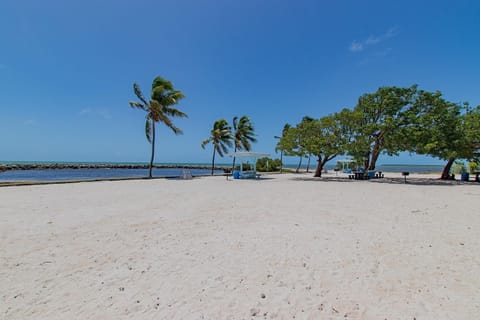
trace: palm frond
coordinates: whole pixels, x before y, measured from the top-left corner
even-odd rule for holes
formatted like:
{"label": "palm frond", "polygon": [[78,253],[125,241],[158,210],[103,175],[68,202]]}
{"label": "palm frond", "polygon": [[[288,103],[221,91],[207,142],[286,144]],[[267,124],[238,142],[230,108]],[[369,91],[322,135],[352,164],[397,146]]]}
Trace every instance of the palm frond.
{"label": "palm frond", "polygon": [[163,91],[164,90],[172,91],[174,90],[172,82],[169,81],[159,76],[158,76],[153,80],[152,85],[152,94],[157,88],[161,87]]}
{"label": "palm frond", "polygon": [[169,128],[177,135],[183,134],[183,131],[179,128],[174,125],[171,119],[166,116],[165,114],[161,113],[159,115],[159,121],[163,123]]}
{"label": "palm frond", "polygon": [[181,111],[175,108],[167,107],[165,106],[163,109],[163,111],[166,115],[174,117],[183,118],[188,118],[188,115]]}
{"label": "palm frond", "polygon": [[237,130],[238,122],[238,117],[236,116],[235,115],[232,121],[233,126],[233,130],[235,131]]}
{"label": "palm frond", "polygon": [[253,143],[257,141],[255,137],[254,128],[253,124],[250,119],[246,116],[242,116],[239,120],[236,116],[234,119],[234,130],[233,135],[234,143],[235,147],[239,150],[243,150],[250,151],[251,147],[250,143]]}
{"label": "palm frond", "polygon": [[219,152],[219,153],[222,158],[224,154],[228,153],[228,150],[227,143],[223,143],[219,145],[221,146],[220,147],[222,152]]}
{"label": "palm frond", "polygon": [[212,137],[210,137],[206,139],[201,142],[201,146],[204,150],[205,148],[205,146],[212,141]]}
{"label": "palm frond", "polygon": [[139,86],[137,83],[134,83],[133,86],[134,92],[135,94],[138,98],[144,105],[144,106],[148,106],[148,104],[144,96],[143,95]]}
{"label": "palm frond", "polygon": [[129,103],[132,108],[136,108],[144,110],[148,109],[145,107],[146,106],[142,104],[134,101],[130,101]]}

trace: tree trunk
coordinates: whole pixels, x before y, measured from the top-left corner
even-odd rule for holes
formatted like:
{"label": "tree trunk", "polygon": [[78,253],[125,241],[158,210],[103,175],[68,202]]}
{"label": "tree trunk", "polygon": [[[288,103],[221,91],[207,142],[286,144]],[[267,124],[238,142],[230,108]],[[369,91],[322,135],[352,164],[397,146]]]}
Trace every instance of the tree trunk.
{"label": "tree trunk", "polygon": [[309,173],[309,169],[311,157],[309,154],[307,165],[306,172]]}
{"label": "tree trunk", "polygon": [[213,151],[212,162],[211,175],[215,174],[214,173],[214,168],[215,158],[215,154],[216,150],[214,145]]}
{"label": "tree trunk", "polygon": [[300,173],[299,172],[302,162],[303,157],[301,155],[300,158],[299,163],[296,169],[296,173]]}
{"label": "tree trunk", "polygon": [[317,163],[316,171],[315,172],[314,177],[321,177],[322,172],[323,168],[323,164],[321,156],[318,156]]}
{"label": "tree trunk", "polygon": [[282,173],[283,167],[283,152],[281,149],[281,157],[280,162],[281,160],[280,169],[280,173]]}
{"label": "tree trunk", "polygon": [[378,147],[375,146],[373,150],[372,149],[371,160],[369,164],[368,169],[369,170],[375,170],[376,162],[378,159],[380,153]]}
{"label": "tree trunk", "polygon": [[326,156],[322,159],[319,155],[318,162],[314,177],[321,177],[323,169],[326,163],[330,160],[328,156]]}
{"label": "tree trunk", "polygon": [[452,166],[455,160],[455,158],[449,158],[447,163],[444,168],[442,172],[441,178],[442,180],[446,180],[449,179],[449,173]]}
{"label": "tree trunk", "polygon": [[[235,169],[235,164],[236,158],[234,155],[233,159],[232,168],[231,172],[232,170],[232,175],[233,177],[233,173]],[[234,151],[235,152],[237,152],[237,146],[235,146]]]}
{"label": "tree trunk", "polygon": [[367,171],[368,170],[370,162],[370,153],[371,155],[370,150],[365,156],[364,163],[364,167]]}
{"label": "tree trunk", "polygon": [[155,149],[155,121],[151,120],[149,121],[152,121],[152,139],[151,144],[152,146],[150,163],[149,168],[149,178],[152,178],[152,171],[154,159]]}

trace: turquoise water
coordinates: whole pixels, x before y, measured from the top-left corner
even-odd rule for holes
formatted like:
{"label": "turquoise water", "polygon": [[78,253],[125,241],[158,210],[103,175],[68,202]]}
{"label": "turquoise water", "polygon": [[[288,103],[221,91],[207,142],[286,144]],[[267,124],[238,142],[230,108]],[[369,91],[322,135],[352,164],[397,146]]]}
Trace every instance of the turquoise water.
{"label": "turquoise water", "polygon": [[[148,176],[148,169],[55,169],[51,170],[15,170],[0,172],[0,181],[4,182],[17,181],[54,181],[77,180],[90,180],[99,179],[122,178],[139,178]],[[153,171],[153,177],[177,177],[182,176],[182,169],[166,168],[155,168]],[[210,174],[212,170],[198,169],[190,169],[191,174],[194,176],[201,176]],[[214,173],[223,173],[223,171],[216,170]]]}
{"label": "turquoise water", "polygon": [[[88,180],[97,179],[146,177],[148,174],[148,169],[56,169],[54,170],[16,170],[0,172],[0,181],[52,181],[75,180]],[[444,166],[439,165],[407,165],[398,164],[394,165],[379,165],[375,170],[387,172],[399,172],[406,171],[418,173],[441,172]],[[86,162],[72,162],[18,161],[12,162],[4,161],[0,161],[1,164],[53,164],[53,163],[66,164],[146,164],[142,163]],[[182,169],[168,168],[157,168],[153,170],[154,177],[177,177],[182,175]],[[210,170],[206,169],[191,169],[192,176],[210,175]],[[209,163],[164,163],[164,165],[194,165],[209,166]],[[284,168],[295,169],[296,164],[285,164]],[[313,161],[310,166],[311,171],[315,171],[315,164]],[[327,165],[327,169],[331,170],[336,166],[332,165]],[[224,164],[215,164],[218,166],[230,166],[225,162]],[[306,170],[306,165],[302,165],[302,169]],[[223,173],[222,171],[216,170],[215,173]]]}
{"label": "turquoise water", "polygon": [[[423,173],[440,172],[444,169],[442,165],[413,165],[395,164],[389,165],[377,165],[376,168],[377,171],[390,172],[401,172],[406,171],[414,173]],[[297,165],[286,165],[283,167],[291,169],[296,169]],[[332,170],[337,166],[333,165],[326,165],[327,170]],[[310,171],[315,170],[316,164],[310,164]],[[302,169],[304,170],[306,169],[306,165],[302,165]]]}

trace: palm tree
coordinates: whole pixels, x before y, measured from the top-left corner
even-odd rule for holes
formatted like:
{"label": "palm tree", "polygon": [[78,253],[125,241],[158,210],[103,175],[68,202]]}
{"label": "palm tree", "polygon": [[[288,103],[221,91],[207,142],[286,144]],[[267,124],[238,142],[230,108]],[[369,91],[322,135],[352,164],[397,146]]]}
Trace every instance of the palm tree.
{"label": "palm tree", "polygon": [[211,136],[203,141],[202,140],[201,146],[204,150],[207,144],[211,142],[213,146],[212,167],[211,172],[212,176],[214,172],[215,156],[217,152],[222,158],[224,154],[228,152],[228,148],[232,146],[232,137],[231,128],[228,123],[225,119],[220,119],[215,122],[212,130],[211,131]]}
{"label": "palm tree", "polygon": [[152,84],[151,96],[149,100],[145,99],[137,83],[134,83],[133,88],[135,94],[141,102],[130,101],[129,103],[132,108],[136,108],[147,111],[145,127],[146,138],[151,145],[151,156],[149,168],[149,178],[152,178],[152,172],[155,150],[155,123],[162,122],[176,134],[183,134],[182,130],[174,125],[171,118],[174,117],[187,118],[187,115],[172,106],[177,104],[184,96],[182,92],[174,89],[173,84],[169,81],[160,77],[156,77]]}
{"label": "palm tree", "polygon": [[[257,141],[255,137],[253,124],[247,116],[243,116],[239,119],[235,116],[233,119],[233,130],[234,152],[242,150],[249,151],[251,150],[251,142],[253,143]],[[233,156],[232,173],[235,167],[235,162],[236,158]]]}
{"label": "palm tree", "polygon": [[288,124],[285,124],[283,129],[282,132],[282,136],[274,136],[275,139],[279,139],[279,141],[276,146],[275,148],[275,152],[281,151],[280,160],[281,164],[280,165],[280,173],[282,173],[283,167],[283,157],[284,149],[281,144],[281,140],[285,135],[287,131],[291,128],[291,125],[287,123]]}

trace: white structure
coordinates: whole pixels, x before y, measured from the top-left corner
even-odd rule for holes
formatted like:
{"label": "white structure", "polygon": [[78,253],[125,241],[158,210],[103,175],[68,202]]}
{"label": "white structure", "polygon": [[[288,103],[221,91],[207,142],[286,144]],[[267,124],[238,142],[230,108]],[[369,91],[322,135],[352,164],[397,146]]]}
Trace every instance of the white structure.
{"label": "white structure", "polygon": [[350,163],[353,163],[357,161],[350,159],[340,159],[342,160],[337,160],[337,163],[341,163],[342,165],[342,172],[346,172],[345,166],[346,167],[348,168],[346,169],[349,169],[348,166]]}
{"label": "white structure", "polygon": [[[248,152],[235,152],[228,155],[228,156],[232,157],[239,158],[240,168],[240,170],[237,177],[235,175],[235,170],[234,173],[234,178],[258,178],[259,176],[256,171],[256,165],[257,159],[264,157],[268,157],[270,155],[266,153]],[[254,170],[243,170],[243,160],[247,158],[247,163],[249,163],[248,160],[252,160],[252,164],[251,165],[253,169]]]}

